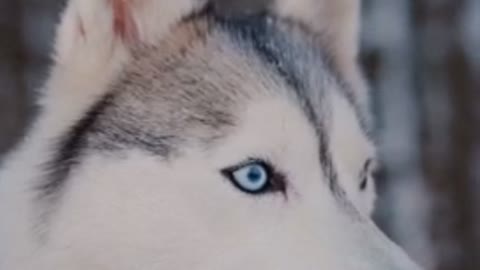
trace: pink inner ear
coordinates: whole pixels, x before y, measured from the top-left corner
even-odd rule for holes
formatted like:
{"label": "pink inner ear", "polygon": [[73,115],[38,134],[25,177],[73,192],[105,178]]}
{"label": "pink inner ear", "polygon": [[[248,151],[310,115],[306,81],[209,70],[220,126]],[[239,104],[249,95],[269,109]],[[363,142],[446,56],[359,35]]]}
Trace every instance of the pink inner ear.
{"label": "pink inner ear", "polygon": [[136,40],[138,36],[137,28],[134,20],[132,14],[131,4],[132,0],[109,0],[111,4],[113,12],[113,30],[115,34],[125,41],[131,41]]}

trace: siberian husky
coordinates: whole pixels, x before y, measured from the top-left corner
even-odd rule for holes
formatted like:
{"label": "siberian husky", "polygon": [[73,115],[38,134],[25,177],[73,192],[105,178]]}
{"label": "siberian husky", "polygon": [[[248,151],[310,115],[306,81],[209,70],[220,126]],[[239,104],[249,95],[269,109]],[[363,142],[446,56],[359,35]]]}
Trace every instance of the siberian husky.
{"label": "siberian husky", "polygon": [[237,270],[241,269],[272,270],[414,270],[418,267],[376,228],[369,216],[373,209],[375,190],[372,173],[375,168],[375,149],[371,133],[367,88],[356,64],[359,0],[271,0],[257,10],[226,15],[219,7],[222,1],[187,0],[70,0],[58,29],[54,65],[40,101],[42,112],[27,138],[9,155],[0,174],[0,270]]}

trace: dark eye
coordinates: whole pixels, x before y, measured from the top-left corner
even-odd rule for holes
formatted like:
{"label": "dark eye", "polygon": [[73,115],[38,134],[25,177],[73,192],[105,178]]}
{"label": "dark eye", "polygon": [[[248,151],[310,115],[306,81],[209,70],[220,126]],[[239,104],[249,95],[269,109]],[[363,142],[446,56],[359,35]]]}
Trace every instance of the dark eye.
{"label": "dark eye", "polygon": [[365,191],[367,188],[369,183],[373,178],[374,180],[374,176],[376,169],[376,167],[374,161],[371,159],[370,159],[366,161],[361,174],[361,178],[360,189],[361,191]]}
{"label": "dark eye", "polygon": [[285,182],[283,176],[275,172],[273,168],[268,163],[261,161],[255,160],[222,170],[222,172],[232,183],[236,187],[245,193],[254,194],[262,194],[270,192],[285,191]]}
{"label": "dark eye", "polygon": [[364,175],[366,176],[363,176],[360,186],[360,190],[363,191],[365,191],[367,189],[369,180],[369,176],[368,175]]}

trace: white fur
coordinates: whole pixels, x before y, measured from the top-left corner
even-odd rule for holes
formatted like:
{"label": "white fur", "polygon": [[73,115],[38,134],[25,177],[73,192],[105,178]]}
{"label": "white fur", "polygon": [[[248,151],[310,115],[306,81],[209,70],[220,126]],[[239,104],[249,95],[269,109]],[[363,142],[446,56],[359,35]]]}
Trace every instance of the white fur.
{"label": "white fur", "polygon": [[[313,129],[296,105],[280,97],[258,97],[257,102],[249,105],[242,117],[242,124],[234,134],[207,151],[192,145],[181,159],[165,162],[143,152],[131,150],[121,155],[95,154],[89,157],[69,180],[61,205],[49,230],[49,240],[37,250],[34,239],[13,238],[9,243],[28,242],[30,254],[21,254],[18,260],[10,261],[12,257],[7,257],[0,269],[18,270],[85,269],[114,270],[153,269],[324,269],[353,270],[392,269],[415,269],[398,249],[384,239],[370,222],[353,216],[339,205],[326,184],[319,162],[318,141]],[[286,174],[289,186],[288,198],[279,193],[254,198],[239,191],[218,173],[220,169],[236,164],[251,156],[268,159]],[[353,171],[362,166],[353,160],[341,169]],[[367,153],[351,151],[361,163]],[[22,248],[14,252],[26,252]]]}
{"label": "white fur", "polygon": [[[368,218],[353,215],[339,204],[326,183],[319,163],[318,142],[313,129],[296,105],[279,96],[259,96],[240,113],[241,124],[234,133],[208,152],[192,144],[182,158],[167,162],[138,150],[125,151],[122,155],[90,154],[68,179],[61,202],[57,207],[47,232],[48,236],[43,243],[35,233],[38,205],[32,205],[32,184],[40,178],[40,166],[51,157],[51,140],[66,131],[105,90],[130,58],[129,41],[121,38],[112,30],[113,13],[108,0],[71,0],[63,19],[57,40],[56,63],[42,100],[44,110],[32,133],[9,158],[0,174],[0,270],[113,270],[202,269],[206,270],[265,269],[313,269],[350,270],[417,269],[401,251],[382,236]],[[353,112],[343,99],[333,95],[332,145],[335,162],[339,164],[341,184],[356,207],[366,214],[372,210],[373,190],[364,195],[358,192],[355,174],[373,151],[361,133]],[[286,174],[289,186],[288,197],[278,194],[254,198],[237,190],[218,171],[242,161],[252,155],[268,159]],[[153,43],[162,37],[177,20],[202,6],[204,2],[191,0],[161,1],[131,0],[131,13],[138,35],[134,37],[146,43]],[[292,1],[280,0],[277,11],[312,23],[316,14],[307,9],[297,10]],[[342,18],[350,16],[349,8],[331,14],[325,10],[326,24],[337,34],[343,28],[333,29],[335,13]],[[329,9],[338,5],[329,2],[322,8]],[[355,55],[355,48],[344,49]],[[347,33],[355,25],[346,25]],[[355,44],[349,37],[345,44]]]}

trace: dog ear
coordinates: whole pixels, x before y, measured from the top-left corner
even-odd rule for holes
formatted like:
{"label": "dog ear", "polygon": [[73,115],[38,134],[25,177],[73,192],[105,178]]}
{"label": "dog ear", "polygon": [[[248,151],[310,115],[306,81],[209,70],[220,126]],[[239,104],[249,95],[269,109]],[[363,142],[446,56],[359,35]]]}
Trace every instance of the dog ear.
{"label": "dog ear", "polygon": [[84,0],[70,0],[64,13],[57,33],[56,50],[57,60],[61,61],[75,54],[82,53],[82,50],[100,50],[103,46],[111,49],[117,45],[125,45],[139,41],[145,43],[154,42],[168,31],[170,27],[182,18],[200,9],[206,4],[207,0]]}
{"label": "dog ear", "polygon": [[361,0],[275,0],[273,4],[274,12],[280,16],[289,18],[300,22],[304,24],[312,30],[322,36],[322,40],[326,43],[324,46],[328,46],[331,52],[339,63],[348,63],[356,59],[358,52],[358,37],[360,22],[360,18]]}
{"label": "dog ear", "polygon": [[55,44],[54,61],[49,79],[46,83],[39,102],[42,107],[55,112],[47,114],[60,118],[73,118],[90,106],[97,99],[108,91],[110,82],[115,78],[132,56],[131,49],[135,44],[150,44],[156,42],[167,34],[170,28],[179,22],[183,17],[188,16],[203,8],[208,0],[69,0],[58,27]]}

